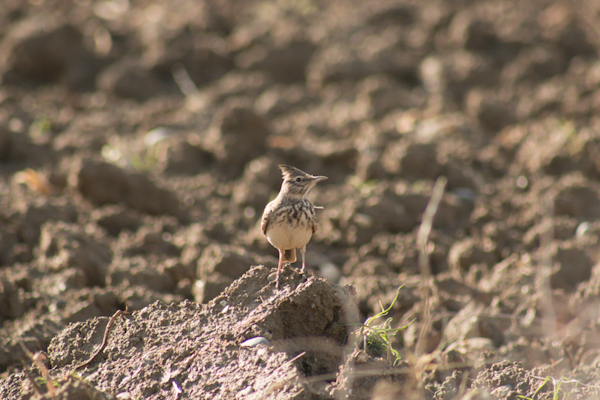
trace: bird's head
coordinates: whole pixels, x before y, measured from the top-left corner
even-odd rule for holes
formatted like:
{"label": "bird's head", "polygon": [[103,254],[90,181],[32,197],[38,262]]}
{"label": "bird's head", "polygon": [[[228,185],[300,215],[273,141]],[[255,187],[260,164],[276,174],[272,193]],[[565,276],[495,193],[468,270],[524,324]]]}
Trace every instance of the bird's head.
{"label": "bird's head", "polygon": [[297,168],[288,165],[280,164],[279,167],[281,169],[283,177],[282,191],[291,196],[306,197],[310,191],[317,183],[327,179],[325,176],[315,176],[308,174]]}

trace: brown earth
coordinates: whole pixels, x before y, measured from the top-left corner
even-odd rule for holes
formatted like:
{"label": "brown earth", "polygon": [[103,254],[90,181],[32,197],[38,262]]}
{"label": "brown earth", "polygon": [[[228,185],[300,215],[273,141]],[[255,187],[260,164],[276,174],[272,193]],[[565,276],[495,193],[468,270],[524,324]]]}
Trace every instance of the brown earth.
{"label": "brown earth", "polygon": [[[294,1],[2,0],[0,10],[0,399],[587,399],[600,398],[600,63],[600,3],[589,1]],[[309,196],[319,206],[319,229],[307,249],[308,276],[285,267],[280,291],[275,290],[272,274],[278,255],[258,229],[262,210],[281,185],[280,162],[327,177]],[[416,237],[435,183],[441,177],[448,179],[422,259]],[[399,360],[382,341],[363,334],[385,327],[404,328],[388,338]],[[400,285],[399,295],[388,315],[363,326],[367,319],[391,304]]]}

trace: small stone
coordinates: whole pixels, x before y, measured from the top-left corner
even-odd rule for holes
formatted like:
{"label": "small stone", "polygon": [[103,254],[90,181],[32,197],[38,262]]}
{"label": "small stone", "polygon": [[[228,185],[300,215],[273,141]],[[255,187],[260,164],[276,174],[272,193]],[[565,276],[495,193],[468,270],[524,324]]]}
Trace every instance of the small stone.
{"label": "small stone", "polygon": [[269,341],[264,337],[255,337],[246,340],[239,345],[242,347],[255,347],[262,344],[267,345],[269,345]]}

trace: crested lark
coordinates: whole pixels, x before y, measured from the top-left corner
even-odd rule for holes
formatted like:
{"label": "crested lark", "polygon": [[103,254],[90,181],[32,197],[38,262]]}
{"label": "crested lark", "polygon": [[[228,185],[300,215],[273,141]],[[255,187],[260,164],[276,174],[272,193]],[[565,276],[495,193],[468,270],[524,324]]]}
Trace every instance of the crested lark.
{"label": "crested lark", "polygon": [[306,173],[294,167],[281,164],[280,168],[283,176],[283,182],[278,196],[266,206],[261,221],[261,227],[270,244],[279,250],[279,262],[277,272],[276,285],[279,289],[279,277],[283,262],[296,262],[296,248],[299,248],[302,256],[302,267],[300,273],[304,273],[305,267],[305,256],[306,246],[317,229],[317,219],[314,205],[308,200],[307,196],[314,185],[319,182],[328,179],[324,176],[314,176]]}

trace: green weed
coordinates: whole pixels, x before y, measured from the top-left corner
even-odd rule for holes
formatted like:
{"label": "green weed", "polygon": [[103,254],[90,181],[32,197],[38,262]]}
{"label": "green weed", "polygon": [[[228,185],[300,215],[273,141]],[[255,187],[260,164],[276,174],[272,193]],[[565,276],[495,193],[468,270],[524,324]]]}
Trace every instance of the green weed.
{"label": "green weed", "polygon": [[410,325],[412,321],[405,325],[398,328],[391,328],[393,318],[388,318],[382,323],[374,325],[374,321],[387,315],[397,300],[402,286],[397,289],[396,295],[387,309],[385,309],[380,301],[381,311],[373,316],[367,319],[361,328],[360,333],[363,343],[363,349],[368,352],[376,354],[381,356],[386,355],[387,358],[391,365],[395,365],[400,361],[401,357],[398,351],[394,349],[390,341],[396,334]]}

